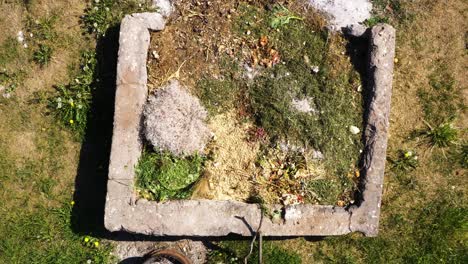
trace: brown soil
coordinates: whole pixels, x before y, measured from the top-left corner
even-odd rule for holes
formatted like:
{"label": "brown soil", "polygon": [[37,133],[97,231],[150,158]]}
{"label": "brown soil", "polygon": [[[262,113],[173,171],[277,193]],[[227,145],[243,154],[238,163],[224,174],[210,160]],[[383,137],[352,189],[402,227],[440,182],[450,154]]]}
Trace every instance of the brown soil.
{"label": "brown soil", "polygon": [[[204,74],[208,73],[214,75],[219,72],[218,63],[219,54],[230,51],[239,40],[233,40],[230,31],[232,17],[235,13],[236,4],[231,1],[215,0],[213,1],[181,1],[176,4],[176,11],[168,21],[165,30],[161,32],[153,33],[150,45],[148,66],[150,69],[148,79],[150,89],[158,87],[176,74],[179,80],[190,87],[194,87],[196,81]],[[160,56],[157,60],[153,55],[154,51]]]}

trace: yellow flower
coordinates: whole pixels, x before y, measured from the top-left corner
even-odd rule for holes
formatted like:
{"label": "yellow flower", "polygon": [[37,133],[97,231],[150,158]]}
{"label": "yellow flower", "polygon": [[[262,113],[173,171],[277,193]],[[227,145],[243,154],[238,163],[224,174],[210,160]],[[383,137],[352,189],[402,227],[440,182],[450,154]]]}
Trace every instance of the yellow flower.
{"label": "yellow flower", "polygon": [[72,102],[69,104],[73,107],[74,107],[74,103]]}
{"label": "yellow flower", "polygon": [[70,204],[73,205],[76,203],[73,201],[71,201]]}
{"label": "yellow flower", "polygon": [[95,247],[98,247],[99,246],[99,242],[97,241],[95,241],[94,244]]}
{"label": "yellow flower", "polygon": [[89,240],[89,237],[85,237],[84,240],[84,242],[87,242],[85,243],[89,242],[90,238]]}
{"label": "yellow flower", "polygon": [[74,124],[74,120],[72,119],[70,120],[69,121],[70,124]]}
{"label": "yellow flower", "polygon": [[411,152],[413,151],[408,151],[406,152],[405,152],[404,156],[406,157],[404,158],[408,158],[411,157],[413,153]]}

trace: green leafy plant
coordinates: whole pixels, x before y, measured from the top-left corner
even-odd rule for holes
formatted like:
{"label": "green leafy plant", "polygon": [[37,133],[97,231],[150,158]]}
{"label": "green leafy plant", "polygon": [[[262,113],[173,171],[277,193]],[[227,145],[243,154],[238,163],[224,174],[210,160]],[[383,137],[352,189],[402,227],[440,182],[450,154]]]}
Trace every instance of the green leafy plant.
{"label": "green leafy plant", "polygon": [[0,88],[1,86],[0,92],[5,95],[10,94],[15,91],[15,90],[21,83],[23,79],[24,75],[24,73],[20,71],[18,72],[11,72],[5,69],[1,70],[0,71]]}
{"label": "green leafy plant", "polygon": [[389,157],[388,159],[391,164],[392,171],[393,170],[394,170],[398,172],[407,172],[415,169],[418,165],[418,157],[416,153],[414,151],[410,150],[399,150],[395,158]]}
{"label": "green leafy plant", "polygon": [[191,196],[191,188],[200,176],[203,166],[204,158],[198,155],[183,157],[177,157],[165,152],[154,152],[144,151],[140,159],[136,168],[137,181],[136,182],[137,189],[144,198],[160,201],[164,201],[170,199],[183,199]]}
{"label": "green leafy plant", "polygon": [[53,50],[52,49],[49,45],[44,44],[40,44],[38,50],[35,51],[33,55],[33,59],[34,61],[42,66],[45,66],[50,62],[52,55]]}
{"label": "green leafy plant", "polygon": [[273,16],[270,21],[270,27],[274,29],[276,29],[290,23],[291,20],[303,20],[303,18],[297,16],[285,7],[286,6],[280,5],[275,5],[273,9]]}
{"label": "green leafy plant", "polygon": [[364,21],[364,24],[368,27],[372,27],[380,23],[389,23],[389,19],[385,17],[375,16],[372,17]]}
{"label": "green leafy plant", "polygon": [[435,127],[433,127],[427,123],[429,129],[422,134],[429,139],[430,145],[437,147],[447,147],[455,144],[458,139],[458,130],[451,122],[447,122],[439,125]]}
{"label": "green leafy plant", "polygon": [[55,28],[55,26],[58,16],[56,15],[52,15],[37,19],[33,17],[28,17],[26,24],[26,29],[29,34],[26,35],[27,39],[34,42],[51,41],[58,36],[57,35]]}
{"label": "green leafy plant", "polygon": [[95,80],[95,70],[97,63],[94,51],[84,51],[81,56],[80,73],[74,78],[72,82],[66,85],[56,85],[57,94],[52,98],[50,100],[49,106],[52,108],[62,124],[67,126],[82,136],[86,127],[87,118],[90,107],[92,91],[96,85]]}

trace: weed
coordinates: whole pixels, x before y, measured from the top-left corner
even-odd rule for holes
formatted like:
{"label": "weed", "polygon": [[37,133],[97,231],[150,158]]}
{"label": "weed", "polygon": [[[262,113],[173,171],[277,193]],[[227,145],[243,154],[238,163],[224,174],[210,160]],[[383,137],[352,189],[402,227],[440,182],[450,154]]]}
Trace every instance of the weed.
{"label": "weed", "polygon": [[414,151],[410,150],[399,150],[395,158],[388,157],[389,162],[391,163],[392,169],[393,170],[397,172],[408,172],[414,170],[418,165],[418,157],[416,153]]}
{"label": "weed", "polygon": [[431,146],[440,147],[448,147],[456,143],[458,139],[458,130],[451,122],[447,122],[439,125],[435,127],[433,127],[428,124],[429,129],[424,132],[422,132],[424,136],[428,139]]}
{"label": "weed", "polygon": [[302,20],[304,19],[295,15],[284,6],[282,5],[275,5],[273,8],[273,14],[270,21],[270,27],[274,29],[276,29],[281,27],[290,23],[291,20]]}
{"label": "weed", "polygon": [[28,34],[26,34],[27,39],[37,44],[43,43],[49,41],[47,42],[52,42],[58,36],[55,29],[55,25],[58,19],[58,15],[52,15],[37,19],[33,17],[29,17],[26,21],[26,29]]}
{"label": "weed", "polygon": [[183,157],[176,157],[168,153],[163,152],[159,153],[144,151],[140,159],[136,168],[136,183],[137,189],[144,198],[153,200],[162,201],[170,199],[183,199],[188,198],[191,194],[191,188],[201,175],[204,159],[198,155]]}
{"label": "weed", "polygon": [[389,22],[388,18],[384,17],[376,16],[374,16],[364,21],[364,24],[368,27],[372,27],[380,23],[389,23]]}
{"label": "weed", "polygon": [[16,89],[22,82],[24,78],[24,72],[20,71],[15,72],[11,72],[5,69],[1,70],[0,71],[0,91],[3,95],[4,97],[8,97],[9,94],[13,93]]}
{"label": "weed", "polygon": [[391,170],[394,174],[399,183],[404,186],[408,187],[411,189],[415,187],[416,183],[414,177],[409,173],[418,167],[419,163],[418,155],[412,150],[398,150],[394,157],[386,157],[391,166]]}
{"label": "weed", "polygon": [[110,0],[96,0],[91,2],[91,3],[85,11],[85,13],[82,17],[82,22],[88,33],[95,34],[97,37],[104,36],[109,28],[113,27],[119,24],[124,15],[129,13],[142,12],[152,10],[150,1],[126,0],[122,1]]}
{"label": "weed", "polygon": [[34,61],[42,66],[46,66],[50,61],[52,56],[53,49],[49,46],[44,44],[40,44],[38,50],[35,51],[33,55],[33,59]]}
{"label": "weed", "polygon": [[91,93],[97,84],[95,80],[95,73],[97,62],[94,51],[86,51],[82,53],[80,71],[73,81],[67,85],[56,85],[57,94],[50,99],[49,106],[53,110],[60,121],[61,124],[70,128],[78,134],[78,136],[82,136],[85,130],[91,102]]}

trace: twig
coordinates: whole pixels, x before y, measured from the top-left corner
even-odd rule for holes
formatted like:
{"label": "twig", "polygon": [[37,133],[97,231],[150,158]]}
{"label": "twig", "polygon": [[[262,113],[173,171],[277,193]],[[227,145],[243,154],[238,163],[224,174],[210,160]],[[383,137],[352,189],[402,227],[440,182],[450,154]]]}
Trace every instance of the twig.
{"label": "twig", "polygon": [[[251,255],[253,251],[254,244],[258,235],[261,237],[261,232],[260,234],[264,216],[263,211],[262,209],[261,211],[261,216],[259,226],[251,242],[250,246],[250,250],[248,254],[244,259],[244,264],[247,264],[248,262],[248,260]],[[259,247],[259,249],[262,246],[260,242]],[[261,249],[260,250],[261,253]]]}
{"label": "twig", "polygon": [[186,59],[178,68],[178,69],[165,80],[166,82],[169,81],[169,80],[174,78],[179,79],[180,77],[180,71],[182,67],[187,61]]}

